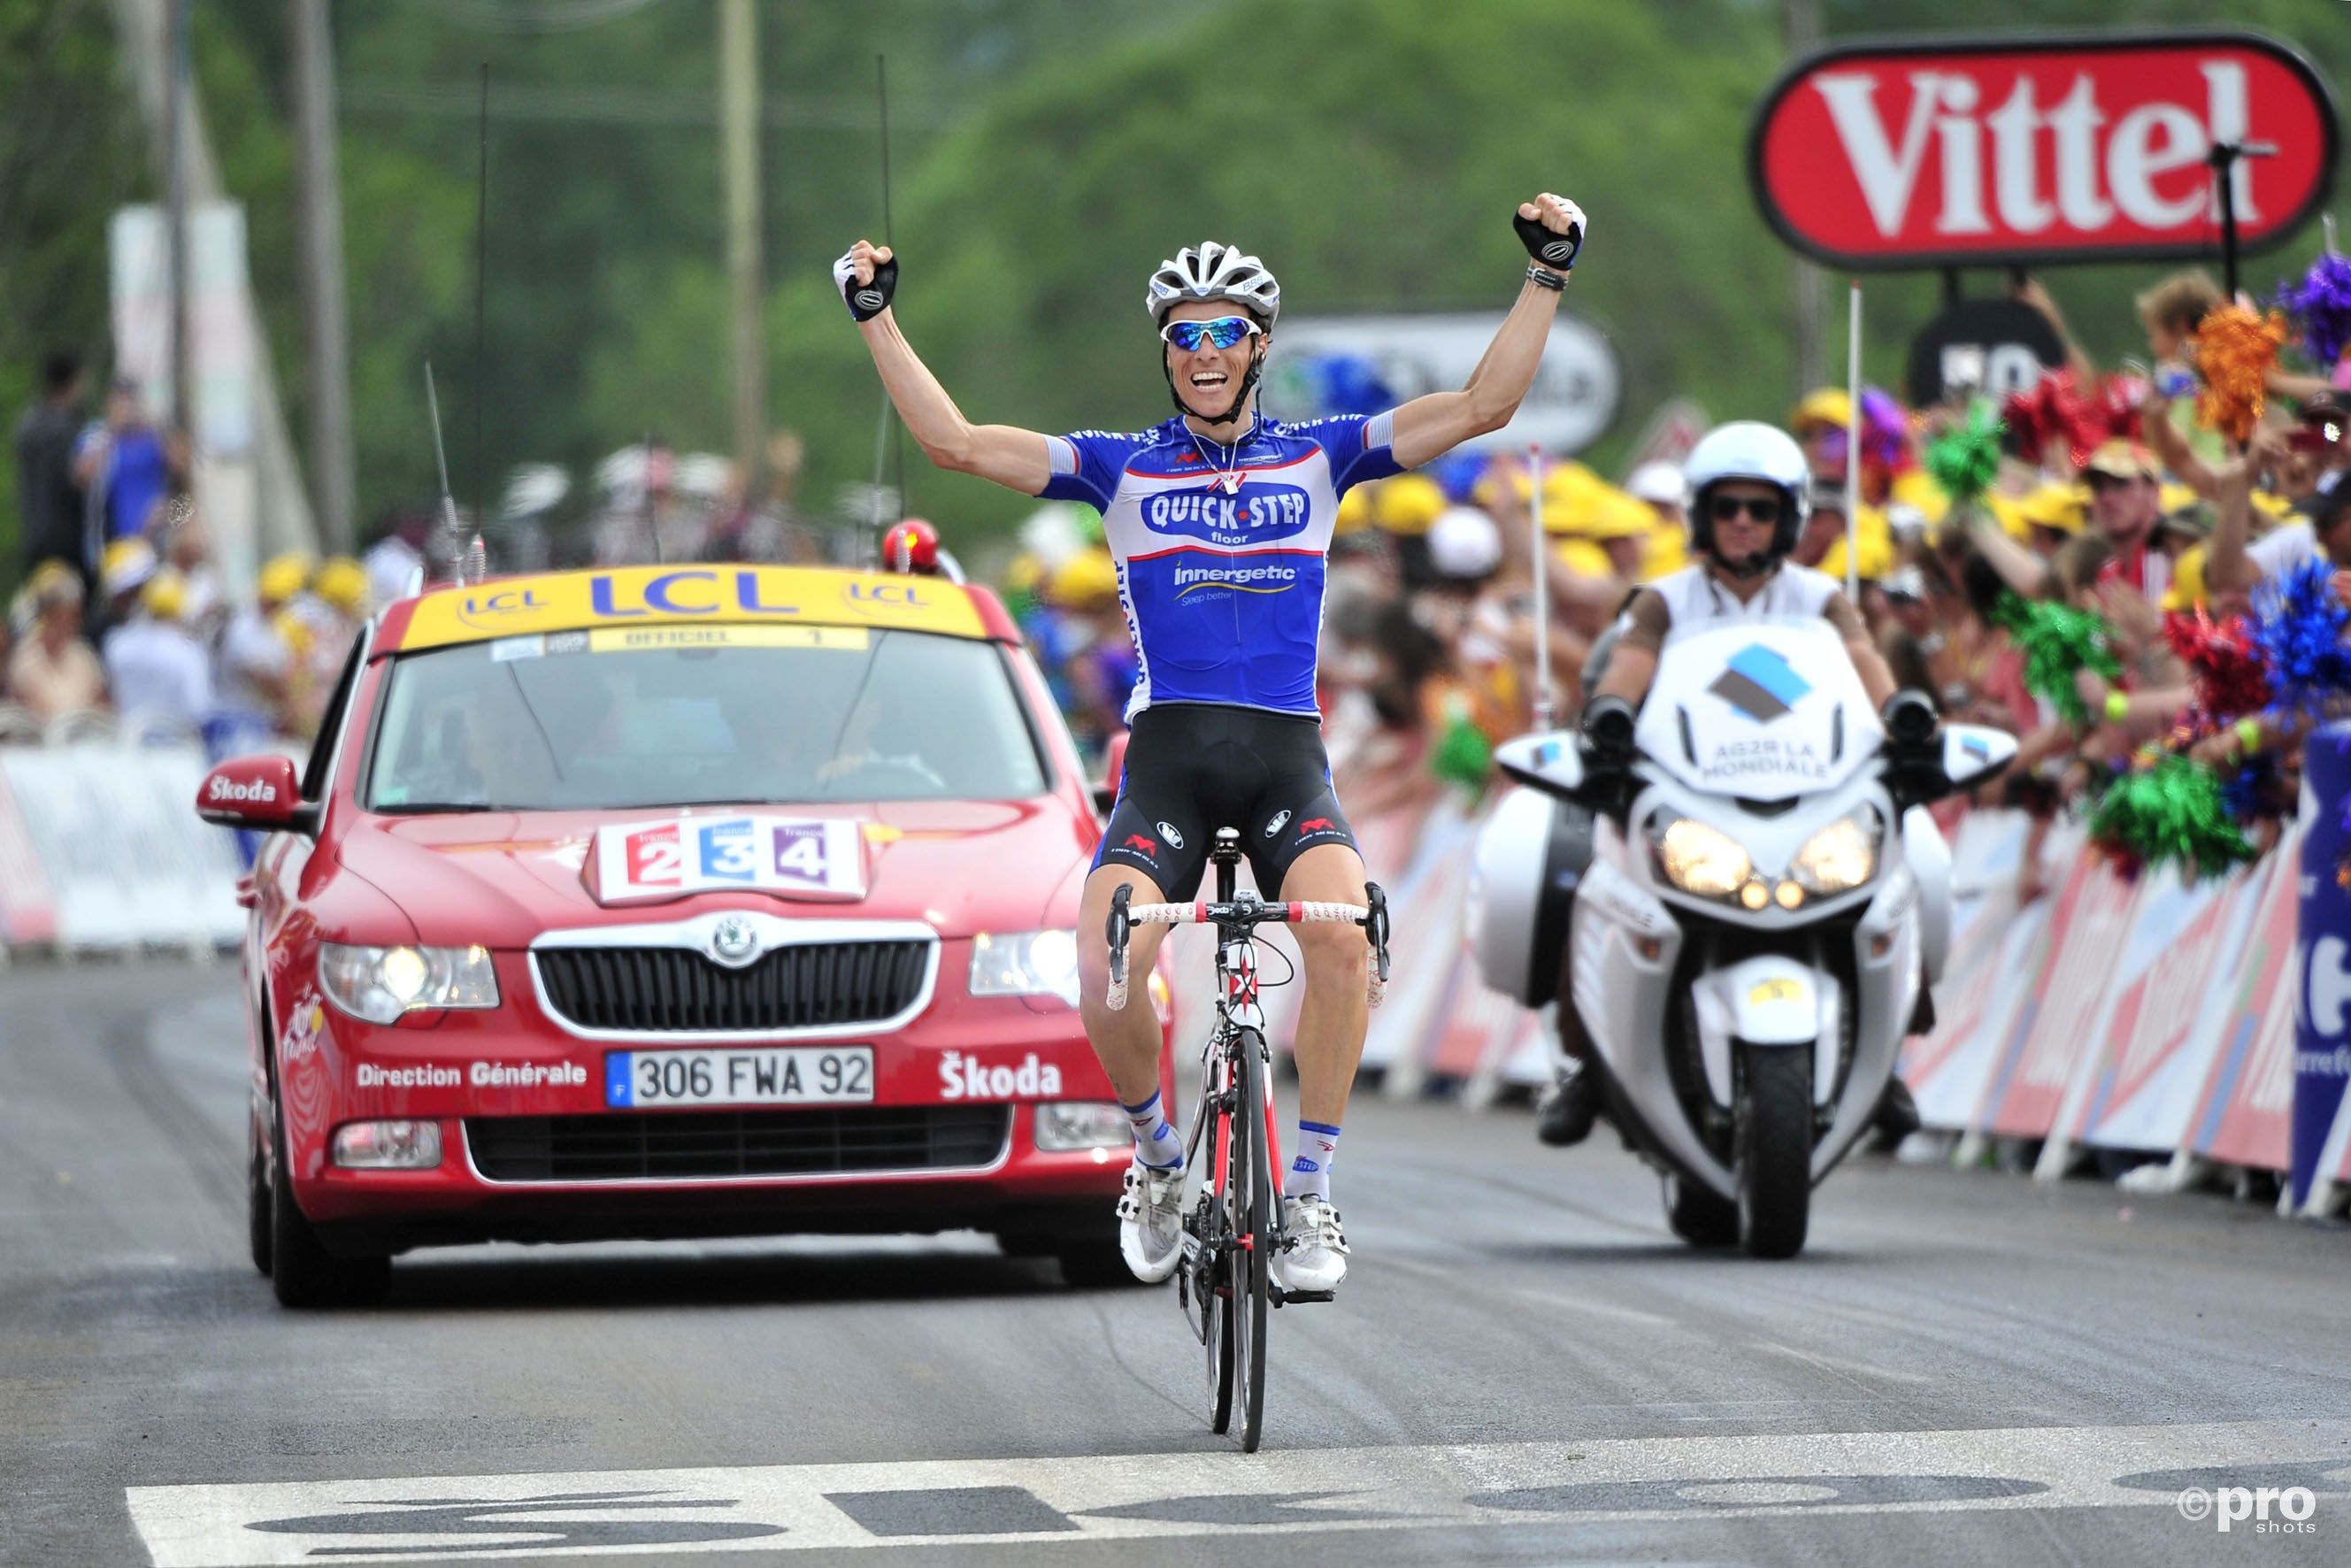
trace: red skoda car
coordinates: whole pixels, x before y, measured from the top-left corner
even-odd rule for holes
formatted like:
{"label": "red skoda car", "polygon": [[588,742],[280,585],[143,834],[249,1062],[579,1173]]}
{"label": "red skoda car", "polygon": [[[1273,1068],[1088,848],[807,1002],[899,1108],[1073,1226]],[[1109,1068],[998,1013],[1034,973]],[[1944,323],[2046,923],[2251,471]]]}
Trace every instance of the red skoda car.
{"label": "red skoda car", "polygon": [[994,1231],[1010,1252],[1056,1256],[1073,1281],[1123,1278],[1113,1213],[1132,1135],[1079,1025],[1073,923],[1099,818],[1069,736],[1003,608],[987,591],[927,577],[772,567],[702,566],[571,572],[454,586],[393,605],[369,626],[342,675],[304,774],[278,756],[230,760],[205,779],[196,806],[208,821],[269,832],[251,882],[246,976],[252,1049],[251,1205],[254,1260],[288,1306],[365,1300],[382,1292],[393,1254],[423,1244],[809,1232]]}

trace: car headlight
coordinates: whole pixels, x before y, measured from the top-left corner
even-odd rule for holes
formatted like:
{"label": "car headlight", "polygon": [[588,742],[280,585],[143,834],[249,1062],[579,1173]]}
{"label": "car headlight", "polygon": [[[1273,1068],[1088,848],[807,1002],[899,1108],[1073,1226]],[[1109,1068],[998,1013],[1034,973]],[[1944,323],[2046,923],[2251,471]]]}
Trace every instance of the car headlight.
{"label": "car headlight", "polygon": [[1791,862],[1790,873],[1798,884],[1815,896],[1843,893],[1865,883],[1875,875],[1882,821],[1875,809],[1866,808],[1832,822],[1811,837]]}
{"label": "car headlight", "polygon": [[323,992],[340,1010],[369,1022],[389,1025],[412,1009],[495,1009],[500,1001],[491,956],[486,947],[368,946],[322,943],[318,972]]}
{"label": "car headlight", "polygon": [[1115,1103],[1085,1102],[1042,1102],[1035,1106],[1034,1142],[1040,1152],[1066,1152],[1106,1149],[1123,1151],[1134,1143],[1133,1124],[1123,1109]]}
{"label": "car headlight", "polygon": [[975,997],[1045,995],[1058,997],[1072,1008],[1079,1004],[1080,991],[1076,941],[1072,931],[1055,929],[1019,934],[979,934],[974,939],[968,991]]}
{"label": "car headlight", "polygon": [[1730,897],[1750,876],[1753,866],[1745,848],[1722,832],[1695,819],[1676,819],[1655,839],[1655,852],[1658,866],[1672,884],[1684,892],[1706,897]]}

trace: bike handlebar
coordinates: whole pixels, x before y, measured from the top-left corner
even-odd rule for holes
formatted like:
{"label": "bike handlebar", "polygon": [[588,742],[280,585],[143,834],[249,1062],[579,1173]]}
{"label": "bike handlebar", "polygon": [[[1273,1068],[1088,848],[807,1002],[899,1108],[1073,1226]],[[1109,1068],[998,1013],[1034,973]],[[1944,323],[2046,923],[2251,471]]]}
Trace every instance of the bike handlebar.
{"label": "bike handlebar", "polygon": [[1388,924],[1384,895],[1376,884],[1368,884],[1369,905],[1322,901],[1260,902],[1251,897],[1227,903],[1130,904],[1131,884],[1116,889],[1109,919],[1110,976],[1104,998],[1111,1010],[1123,1010],[1129,995],[1126,958],[1127,936],[1133,925],[1207,924],[1245,929],[1261,924],[1350,924],[1364,928],[1375,959],[1366,983],[1367,1006],[1377,1008],[1383,999],[1390,963],[1386,945]]}

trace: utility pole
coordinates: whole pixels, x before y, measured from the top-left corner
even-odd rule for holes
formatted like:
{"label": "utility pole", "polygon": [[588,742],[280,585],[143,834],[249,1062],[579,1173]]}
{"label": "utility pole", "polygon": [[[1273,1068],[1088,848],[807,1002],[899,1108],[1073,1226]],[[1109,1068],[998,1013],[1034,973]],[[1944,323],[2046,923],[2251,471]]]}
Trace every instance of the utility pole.
{"label": "utility pole", "polygon": [[720,0],[718,39],[722,167],[726,218],[726,260],[730,284],[733,350],[734,457],[747,494],[757,480],[767,423],[763,317],[763,267],[760,205],[758,39],[754,0]]}
{"label": "utility pole", "polygon": [[305,332],[310,476],[321,545],[329,553],[350,553],[355,544],[355,488],[342,232],[339,189],[337,122],[328,0],[289,0],[296,175],[295,207]]}
{"label": "utility pole", "polygon": [[[1800,255],[1792,256],[1792,268],[1795,366],[1798,395],[1824,383],[1821,347],[1824,311],[1823,274],[1815,265]],[[1785,0],[1785,30],[1788,51],[1792,59],[1810,52],[1820,41],[1820,0]]]}
{"label": "utility pole", "polygon": [[166,0],[164,50],[164,88],[166,244],[171,318],[172,426],[182,441],[192,444],[193,425],[189,300],[187,117],[191,0]]}

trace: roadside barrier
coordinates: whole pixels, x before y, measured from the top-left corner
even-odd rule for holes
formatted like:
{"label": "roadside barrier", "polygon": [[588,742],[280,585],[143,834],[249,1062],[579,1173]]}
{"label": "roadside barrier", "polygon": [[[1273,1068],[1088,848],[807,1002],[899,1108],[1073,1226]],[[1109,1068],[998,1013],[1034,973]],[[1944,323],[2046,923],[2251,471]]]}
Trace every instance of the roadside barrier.
{"label": "roadside barrier", "polygon": [[[2084,1169],[2107,1151],[2147,1165],[2126,1178],[2136,1190],[2182,1189],[2228,1167],[2286,1174],[2293,1164],[2299,1007],[2305,982],[2317,986],[2318,1019],[2334,1032],[2308,1038],[2298,1054],[2306,1070],[2351,1061],[2351,924],[2317,946],[2324,967],[2297,941],[2305,829],[2295,823],[2269,854],[2222,880],[2188,886],[2168,867],[2129,881],[2088,850],[2080,826],[2060,821],[2040,846],[2043,894],[2020,909],[2016,891],[2032,826],[2022,812],[1965,812],[1952,826],[1954,924],[1934,1030],[1907,1041],[1898,1065],[1929,1132],[1941,1134],[1957,1164],[1978,1163],[1998,1144],[2038,1153],[2033,1175],[2050,1180]],[[1372,1014],[1364,1063],[1387,1095],[1453,1094],[1472,1109],[1551,1079],[1552,1009],[1530,1010],[1483,985],[1463,931],[1470,845],[1493,802],[1468,810],[1450,798],[1430,810],[1356,824],[1372,876],[1389,890],[1396,967],[1384,1006]],[[2323,1216],[2351,1200],[2351,1099],[2337,1074],[2322,1134],[2304,1132],[2310,1174],[2280,1207]],[[1207,1011],[1193,978],[1207,962],[1205,947],[1177,944],[1178,1038],[1196,1040]],[[1268,1023],[1277,1046],[1291,1041],[1301,987],[1267,991]]]}
{"label": "roadside barrier", "polygon": [[192,806],[208,763],[199,738],[175,727],[143,727],[119,733],[99,716],[78,715],[70,727],[51,727],[46,745],[0,744],[0,953],[48,952],[63,956],[167,948],[209,956],[241,941],[246,915],[235,900],[241,868],[232,833],[198,821]]}

